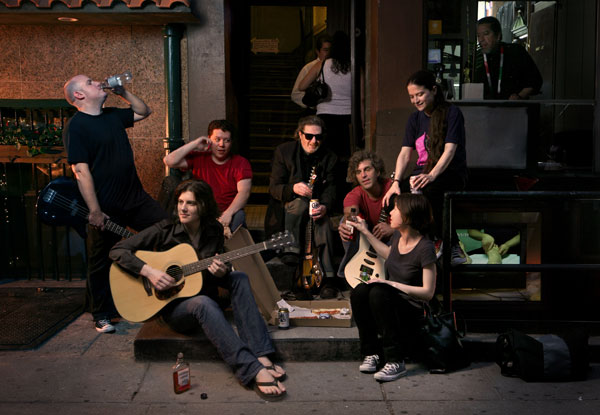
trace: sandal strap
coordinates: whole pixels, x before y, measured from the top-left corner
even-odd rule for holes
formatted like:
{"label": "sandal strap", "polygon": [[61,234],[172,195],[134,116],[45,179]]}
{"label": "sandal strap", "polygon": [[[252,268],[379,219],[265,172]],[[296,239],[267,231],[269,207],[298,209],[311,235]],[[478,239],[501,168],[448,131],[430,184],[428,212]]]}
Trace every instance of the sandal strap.
{"label": "sandal strap", "polygon": [[259,382],[257,381],[255,382],[257,386],[270,386],[279,387],[279,381],[277,380],[273,380],[275,381],[267,382]]}

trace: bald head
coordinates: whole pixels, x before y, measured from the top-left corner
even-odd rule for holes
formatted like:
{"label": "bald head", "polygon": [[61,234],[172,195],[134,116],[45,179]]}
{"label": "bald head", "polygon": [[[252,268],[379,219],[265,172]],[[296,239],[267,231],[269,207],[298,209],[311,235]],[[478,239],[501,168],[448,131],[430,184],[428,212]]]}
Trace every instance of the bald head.
{"label": "bald head", "polygon": [[63,90],[64,88],[65,99],[72,105],[76,106],[75,92],[79,90],[84,82],[89,78],[84,75],[76,75],[64,84]]}

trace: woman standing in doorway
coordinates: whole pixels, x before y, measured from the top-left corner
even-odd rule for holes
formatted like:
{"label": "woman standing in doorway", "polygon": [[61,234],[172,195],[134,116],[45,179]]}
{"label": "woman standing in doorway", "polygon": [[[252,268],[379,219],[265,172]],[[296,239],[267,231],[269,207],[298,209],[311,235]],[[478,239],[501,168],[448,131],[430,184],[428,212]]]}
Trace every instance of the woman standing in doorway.
{"label": "woman standing in doorway", "polygon": [[331,149],[343,160],[348,160],[351,154],[350,141],[350,131],[352,106],[351,101],[352,93],[350,47],[350,39],[345,33],[338,31],[333,36],[329,58],[324,61],[322,65],[314,65],[299,85],[299,90],[304,91],[318,77],[322,66],[324,78],[331,92],[329,97],[317,105],[317,114],[325,123],[327,136],[326,145]]}

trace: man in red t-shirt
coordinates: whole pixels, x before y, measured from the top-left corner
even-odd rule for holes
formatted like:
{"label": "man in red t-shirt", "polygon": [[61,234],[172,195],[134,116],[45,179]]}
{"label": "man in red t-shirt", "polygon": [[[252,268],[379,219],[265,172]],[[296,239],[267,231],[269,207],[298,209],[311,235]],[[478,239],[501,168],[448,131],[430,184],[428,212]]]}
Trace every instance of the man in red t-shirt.
{"label": "man in red t-shirt", "polygon": [[346,218],[351,215],[351,210],[355,209],[356,214],[364,218],[372,232],[379,239],[386,242],[394,232],[389,224],[388,215],[382,215],[382,200],[391,184],[391,180],[384,177],[385,171],[383,160],[375,153],[363,150],[357,150],[350,159],[347,174],[347,180],[352,182],[355,186],[346,196],[343,203],[344,209],[344,218],[338,226],[338,231],[343,243],[345,254],[338,271],[338,276],[344,277],[344,267],[356,253],[359,247],[358,241],[360,233],[353,236],[352,229],[345,224]]}
{"label": "man in red t-shirt", "polygon": [[249,161],[242,156],[231,154],[233,125],[225,120],[214,120],[209,124],[207,133],[208,137],[201,136],[165,156],[164,162],[168,167],[186,170],[191,170],[193,178],[202,180],[208,183],[211,187],[218,205],[222,213],[219,220],[224,226],[226,233],[234,231],[241,225],[245,225],[245,213],[243,209],[248,201],[251,191],[252,171]]}

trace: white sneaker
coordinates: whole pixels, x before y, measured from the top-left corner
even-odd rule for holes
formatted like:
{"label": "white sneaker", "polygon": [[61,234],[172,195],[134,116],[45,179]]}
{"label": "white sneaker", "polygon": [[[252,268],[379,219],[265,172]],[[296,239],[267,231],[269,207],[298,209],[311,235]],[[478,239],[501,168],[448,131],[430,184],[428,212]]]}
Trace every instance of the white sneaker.
{"label": "white sneaker", "polygon": [[362,363],[359,367],[359,370],[364,373],[372,373],[376,372],[380,359],[378,355],[370,355],[365,357]]}
{"label": "white sneaker", "polygon": [[386,363],[384,367],[374,375],[374,378],[379,381],[392,381],[397,379],[403,376],[407,373],[404,362],[398,363]]}
{"label": "white sneaker", "polygon": [[95,327],[98,332],[103,333],[110,333],[115,332],[115,327],[112,325],[110,320],[106,319],[103,319],[95,321]]}

